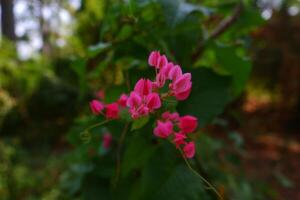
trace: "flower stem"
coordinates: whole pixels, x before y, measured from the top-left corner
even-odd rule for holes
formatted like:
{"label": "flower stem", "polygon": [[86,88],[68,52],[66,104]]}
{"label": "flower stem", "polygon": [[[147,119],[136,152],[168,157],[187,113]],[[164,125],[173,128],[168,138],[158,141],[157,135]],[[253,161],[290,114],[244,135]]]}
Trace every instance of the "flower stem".
{"label": "flower stem", "polygon": [[182,150],[179,148],[180,153],[181,153],[184,160],[189,169],[196,175],[206,184],[208,185],[208,188],[206,189],[210,189],[213,190],[216,195],[217,195],[220,200],[224,200],[224,199],[213,185],[203,177],[195,170],[193,169],[185,156]]}
{"label": "flower stem", "polygon": [[123,132],[122,130],[121,136],[118,143],[119,143],[118,145],[117,152],[117,156],[116,173],[115,178],[113,183],[114,187],[116,186],[120,175],[121,167],[121,153],[123,145],[126,135],[128,131],[129,125],[131,123],[127,122],[124,127]]}
{"label": "flower stem", "polygon": [[90,131],[90,130],[95,128],[99,126],[101,126],[111,121],[112,120],[107,120],[100,122],[92,125],[87,128],[81,132],[86,132]]}

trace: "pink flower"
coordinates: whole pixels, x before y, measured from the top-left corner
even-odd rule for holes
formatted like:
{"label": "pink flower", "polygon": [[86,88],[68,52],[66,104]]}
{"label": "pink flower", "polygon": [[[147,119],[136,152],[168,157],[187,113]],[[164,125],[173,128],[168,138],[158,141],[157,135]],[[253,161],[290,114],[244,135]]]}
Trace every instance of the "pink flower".
{"label": "pink flower", "polygon": [[159,95],[156,93],[151,93],[145,96],[141,96],[139,93],[135,92],[131,92],[129,97],[127,100],[127,106],[129,107],[129,111],[131,114],[132,118],[136,119],[138,117],[147,115],[154,110],[159,108],[161,107],[161,103]]}
{"label": "pink flower", "polygon": [[173,125],[170,121],[164,122],[158,121],[156,128],[154,130],[154,135],[156,135],[158,137],[163,138],[167,138],[173,131]]}
{"label": "pink flower", "polygon": [[179,114],[177,112],[171,113],[167,111],[162,114],[162,118],[165,120],[178,121],[179,119]]}
{"label": "pink flower", "polygon": [[170,84],[170,88],[173,92],[177,100],[185,100],[189,95],[191,91],[192,84],[191,79],[191,74],[189,73],[185,73],[185,74],[178,76],[172,84]]}
{"label": "pink flower", "polygon": [[160,72],[164,77],[165,75],[166,80],[167,79],[169,78],[169,74],[171,70],[174,66],[175,65],[171,62],[170,62],[164,66],[160,71]]}
{"label": "pink flower", "polygon": [[136,92],[131,92],[126,104],[129,108],[137,107],[142,103],[142,99],[140,95]]}
{"label": "pink flower", "polygon": [[149,109],[149,111],[152,111],[161,107],[161,103],[160,98],[158,94],[159,93],[152,93],[148,95],[147,94],[146,101],[146,105]]}
{"label": "pink flower", "polygon": [[165,55],[161,55],[163,56],[160,56],[157,62],[157,64],[156,68],[162,69],[164,66],[168,64],[168,61]]}
{"label": "pink flower", "polygon": [[115,119],[119,118],[119,108],[117,103],[113,103],[106,105],[106,118],[109,119]]}
{"label": "pink flower", "polygon": [[194,117],[189,115],[185,115],[187,116],[180,117],[179,122],[179,128],[185,133],[190,133],[194,132],[198,125],[198,121],[197,118]]}
{"label": "pink flower", "polygon": [[130,112],[133,119],[135,119],[139,117],[140,115],[147,113],[147,109],[146,109],[142,107],[143,103],[143,98],[138,93],[133,91],[132,93],[131,91],[129,98],[128,97],[127,102],[126,104],[128,108],[129,106],[129,112]]}
{"label": "pink flower", "polygon": [[191,158],[194,157],[195,153],[195,144],[194,142],[190,142],[186,144],[183,149],[184,153],[187,158]]}
{"label": "pink flower", "polygon": [[162,88],[164,85],[166,81],[166,76],[161,72],[159,72],[156,76],[156,81],[152,84],[154,84],[154,88]]}
{"label": "pink flower", "polygon": [[174,81],[179,77],[182,75],[182,71],[179,65],[176,65],[172,67],[169,72],[168,77],[170,80]]}
{"label": "pink flower", "polygon": [[101,102],[97,100],[93,100],[88,104],[90,104],[90,108],[93,113],[93,114],[97,115],[101,113],[104,108],[104,104]]}
{"label": "pink flower", "polygon": [[125,107],[126,107],[126,105],[128,97],[126,94],[122,94],[117,102],[120,106]]}
{"label": "pink flower", "polygon": [[187,90],[182,92],[176,93],[175,94],[176,99],[181,101],[187,99],[190,94],[191,90],[191,88]]}
{"label": "pink flower", "polygon": [[148,64],[151,66],[155,67],[158,66],[158,61],[160,57],[160,55],[159,51],[152,51],[149,56],[148,60]]}
{"label": "pink flower", "polygon": [[138,94],[142,96],[150,94],[152,91],[152,82],[148,79],[140,79],[136,84],[134,88],[134,91],[138,93]]}
{"label": "pink flower", "polygon": [[175,133],[175,137],[174,137],[173,141],[175,144],[177,149],[178,148],[179,148],[180,145],[185,144],[187,143],[184,141],[186,139],[186,135],[185,135],[182,133]]}
{"label": "pink flower", "polygon": [[105,133],[102,138],[103,142],[102,140],[102,147],[106,150],[110,148],[112,140],[112,135],[109,133]]}

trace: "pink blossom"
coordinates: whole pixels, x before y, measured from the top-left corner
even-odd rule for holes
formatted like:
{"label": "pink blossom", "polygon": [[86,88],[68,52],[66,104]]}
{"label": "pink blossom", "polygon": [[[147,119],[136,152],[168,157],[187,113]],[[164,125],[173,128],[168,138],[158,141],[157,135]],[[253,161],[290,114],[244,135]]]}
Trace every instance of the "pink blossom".
{"label": "pink blossom", "polygon": [[148,79],[140,79],[136,84],[134,88],[134,91],[138,93],[138,94],[142,96],[150,94],[152,91],[152,82]]}
{"label": "pink blossom", "polygon": [[173,124],[169,121],[164,122],[158,121],[156,128],[154,130],[154,135],[158,136],[156,137],[167,138],[173,131]]}
{"label": "pink blossom", "polygon": [[146,101],[146,105],[149,109],[149,111],[152,111],[161,107],[161,103],[160,98],[158,94],[159,93],[152,93],[148,95],[147,94]]}
{"label": "pink blossom", "polygon": [[119,118],[119,108],[117,103],[112,103],[107,105],[106,106],[106,114],[105,114],[107,119],[115,119]]}
{"label": "pink blossom", "polygon": [[186,91],[186,90],[191,88],[191,75],[190,73],[186,73],[178,77],[177,78],[173,83],[172,85],[172,89],[177,92],[181,92]]}
{"label": "pink blossom", "polygon": [[159,72],[156,76],[156,81],[152,84],[154,84],[154,88],[162,88],[164,85],[166,81],[166,76],[161,72]]}
{"label": "pink blossom", "polygon": [[173,141],[175,144],[177,149],[178,148],[179,148],[180,145],[185,144],[186,144],[185,139],[186,139],[186,135],[185,135],[182,133],[175,133],[175,137],[174,137]]}
{"label": "pink blossom", "polygon": [[167,111],[162,114],[162,118],[165,120],[178,121],[179,119],[179,114],[177,112],[171,113]]}
{"label": "pink blossom", "polygon": [[161,56],[160,55],[159,51],[152,51],[149,56],[148,61],[148,63],[149,65],[154,67],[158,66],[158,61]]}
{"label": "pink blossom", "polygon": [[184,153],[187,158],[191,158],[194,157],[195,153],[195,144],[194,142],[190,142],[186,144],[183,149]]}
{"label": "pink blossom", "polygon": [[188,89],[187,90],[182,92],[176,93],[175,94],[176,99],[180,101],[187,99],[190,94],[191,90],[191,89],[192,88]]}
{"label": "pink blossom", "polygon": [[131,92],[126,104],[129,108],[138,107],[142,102],[142,97],[136,92]]}
{"label": "pink blossom", "polygon": [[90,108],[93,113],[93,114],[97,115],[101,113],[104,108],[104,104],[101,102],[97,100],[93,100],[88,104],[90,104]]}
{"label": "pink blossom", "polygon": [[170,62],[164,66],[160,71],[160,72],[167,80],[169,78],[169,74],[171,70],[174,66],[175,65],[171,62]]}
{"label": "pink blossom", "polygon": [[190,133],[194,132],[198,125],[198,121],[197,118],[189,115],[185,115],[187,116],[180,117],[179,122],[179,128],[185,133]]}
{"label": "pink blossom", "polygon": [[157,65],[156,67],[160,69],[161,69],[166,65],[168,64],[168,61],[165,55],[161,55],[163,56],[160,56],[158,60]]}
{"label": "pink blossom", "polygon": [[110,148],[112,140],[112,135],[109,133],[105,133],[102,138],[103,142],[102,140],[102,147],[106,150]]}
{"label": "pink blossom", "polygon": [[130,112],[132,117],[135,119],[141,116],[147,115],[151,112],[161,107],[161,103],[159,95],[156,93],[151,93],[145,96],[141,96],[139,93],[135,92],[131,92],[129,97],[127,101],[127,105],[129,108],[129,112]]}
{"label": "pink blossom", "polygon": [[170,84],[170,88],[173,92],[177,100],[185,100],[189,95],[191,91],[192,84],[191,79],[191,74],[189,73],[185,73],[185,74],[178,76],[175,81],[174,80],[172,84]]}
{"label": "pink blossom", "polygon": [[133,91],[132,93],[131,91],[129,98],[128,97],[127,102],[126,104],[128,108],[129,106],[129,111],[131,114],[132,118],[136,119],[137,118],[142,115],[148,114],[149,110],[148,112],[147,108],[144,108],[143,101],[143,97],[138,94],[138,93]]}
{"label": "pink blossom", "polygon": [[126,105],[128,97],[126,94],[122,94],[117,102],[120,106],[125,107],[126,107]]}
{"label": "pink blossom", "polygon": [[176,65],[172,67],[169,72],[168,77],[170,80],[174,81],[179,77],[182,75],[182,71],[179,65]]}

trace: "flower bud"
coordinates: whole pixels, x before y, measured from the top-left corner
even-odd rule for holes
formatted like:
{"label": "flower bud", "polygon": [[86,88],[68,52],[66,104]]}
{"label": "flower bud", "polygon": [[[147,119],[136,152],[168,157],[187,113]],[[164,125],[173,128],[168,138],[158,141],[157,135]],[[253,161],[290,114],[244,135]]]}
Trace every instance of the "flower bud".
{"label": "flower bud", "polygon": [[173,131],[173,125],[170,121],[164,122],[158,121],[156,128],[154,130],[154,135],[156,135],[158,137],[163,138],[167,138]]}
{"label": "flower bud", "polygon": [[188,143],[184,146],[183,151],[186,157],[189,158],[190,158],[194,157],[195,153],[195,144],[194,142],[190,142]]}
{"label": "flower bud", "polygon": [[107,119],[115,119],[119,118],[119,108],[117,103],[112,103],[107,105],[106,106],[106,111],[105,115]]}
{"label": "flower bud", "polygon": [[180,117],[179,122],[179,128],[185,133],[190,133],[194,132],[198,125],[198,121],[197,118],[194,117],[189,115],[185,115],[187,116]]}
{"label": "flower bud", "polygon": [[101,102],[97,100],[93,100],[88,104],[90,104],[90,108],[93,114],[97,115],[101,113],[104,108],[104,104]]}

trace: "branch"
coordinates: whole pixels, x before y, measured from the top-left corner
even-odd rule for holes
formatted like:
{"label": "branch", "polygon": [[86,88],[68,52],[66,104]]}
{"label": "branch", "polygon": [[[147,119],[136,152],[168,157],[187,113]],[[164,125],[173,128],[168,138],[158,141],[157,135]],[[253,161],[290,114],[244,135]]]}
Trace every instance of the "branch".
{"label": "branch", "polygon": [[202,53],[207,42],[217,38],[221,35],[227,30],[237,21],[241,14],[243,10],[244,5],[242,0],[239,1],[239,2],[233,11],[233,14],[229,16],[220,22],[218,25],[207,38],[205,41],[200,44],[195,52],[192,56],[193,60],[195,61]]}

